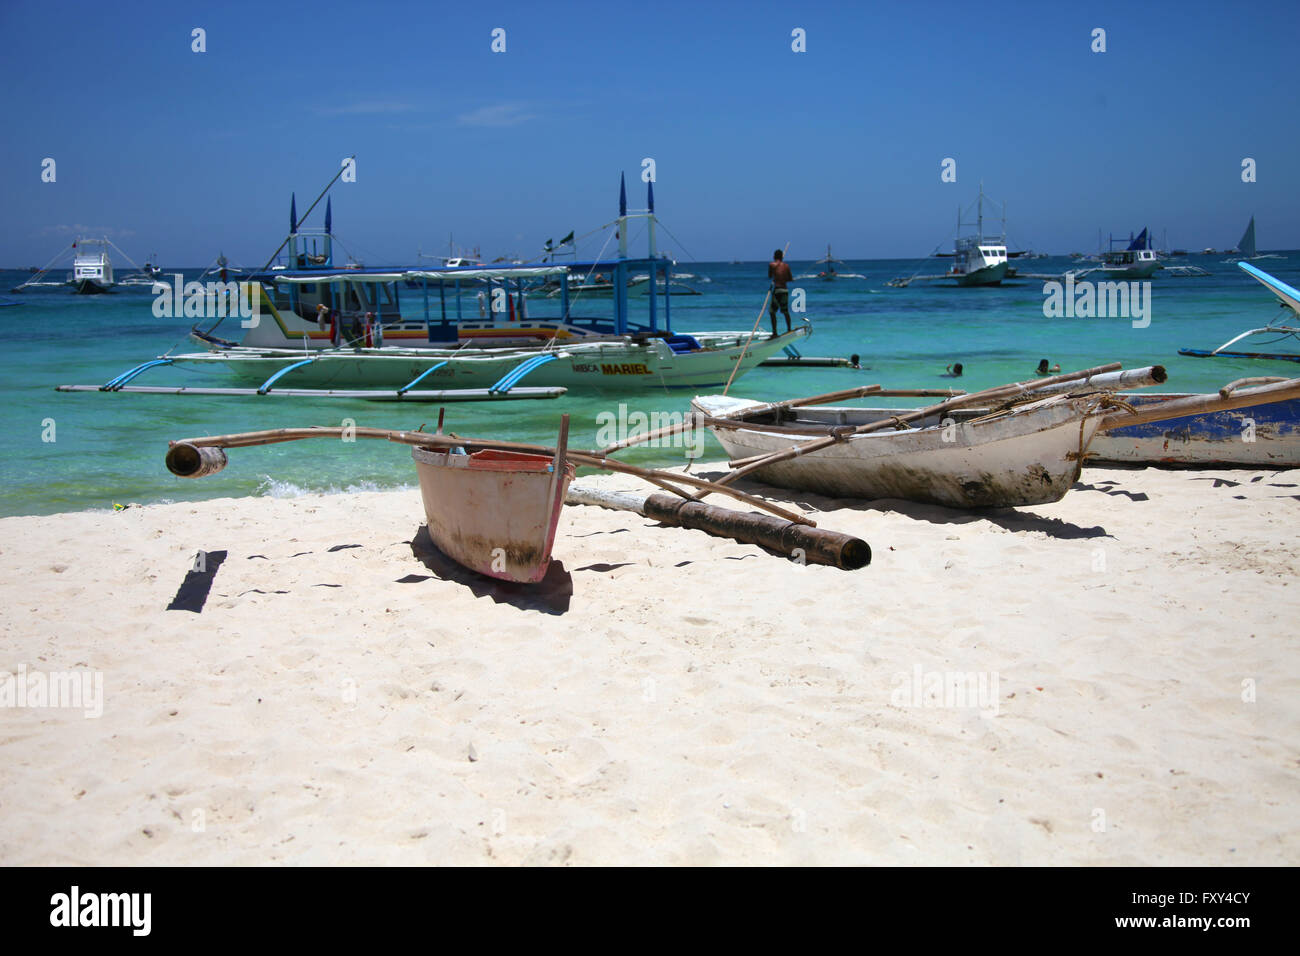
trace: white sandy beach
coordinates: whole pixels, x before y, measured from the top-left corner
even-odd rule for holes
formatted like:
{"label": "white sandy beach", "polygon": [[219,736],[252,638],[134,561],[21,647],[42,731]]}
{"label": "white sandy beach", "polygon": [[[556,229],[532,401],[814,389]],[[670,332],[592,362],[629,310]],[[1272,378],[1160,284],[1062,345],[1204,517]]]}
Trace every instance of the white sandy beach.
{"label": "white sandy beach", "polygon": [[[77,709],[0,707],[0,864],[34,864],[1295,864],[1300,861],[1300,657],[1297,653],[1299,474],[1086,470],[1081,484],[1056,504],[978,515],[898,502],[844,502],[768,489],[769,497],[813,507],[819,525],[866,538],[875,557],[861,572],[799,565],[751,547],[593,507],[566,507],[553,553],[560,565],[539,589],[506,586],[444,567],[415,541],[423,520],[418,491],[230,501],[0,520],[0,671],[102,671],[103,716],[89,720]],[[916,671],[982,674],[997,695],[980,706],[925,706],[910,696]],[[226,552],[201,613],[167,609],[198,551]],[[609,487],[634,487],[630,478],[602,477]]]}

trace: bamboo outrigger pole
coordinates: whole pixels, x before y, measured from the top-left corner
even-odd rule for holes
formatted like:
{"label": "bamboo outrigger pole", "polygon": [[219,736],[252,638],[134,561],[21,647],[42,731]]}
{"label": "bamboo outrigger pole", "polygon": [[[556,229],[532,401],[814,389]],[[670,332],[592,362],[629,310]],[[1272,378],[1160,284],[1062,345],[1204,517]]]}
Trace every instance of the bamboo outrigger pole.
{"label": "bamboo outrigger pole", "polygon": [[[742,416],[747,417],[778,408],[827,403],[833,401],[841,401],[881,392],[882,387],[877,384],[827,393],[809,398],[771,404],[745,410]],[[680,432],[692,430],[699,426],[702,417],[689,413],[682,423],[631,436],[607,446],[598,452],[602,457],[632,446]]]}
{"label": "bamboo outrigger pole", "polygon": [[1268,403],[1300,398],[1300,379],[1285,379],[1281,381],[1252,388],[1233,389],[1228,385],[1217,394],[1185,396],[1142,407],[1134,411],[1122,410],[1106,415],[1097,428],[1103,431],[1193,415],[1230,410]]}
{"label": "bamboo outrigger pole", "polygon": [[[386,440],[402,444],[441,448],[461,447],[467,451],[484,450],[504,450],[554,457],[556,448],[523,443],[465,438],[451,433],[443,435],[416,431],[402,431],[371,428],[312,427],[308,428],[289,428],[184,439],[171,442],[166,457],[166,466],[178,477],[197,478],[215,474],[227,465],[224,448],[248,447],[315,438],[341,439],[347,437]],[[685,498],[694,500],[694,496],[675,486],[679,484],[709,492],[721,493],[794,523],[815,527],[815,521],[751,495],[692,476],[668,471],[644,468],[609,459],[594,453],[568,450],[567,459],[578,465],[610,470],[639,477]]]}

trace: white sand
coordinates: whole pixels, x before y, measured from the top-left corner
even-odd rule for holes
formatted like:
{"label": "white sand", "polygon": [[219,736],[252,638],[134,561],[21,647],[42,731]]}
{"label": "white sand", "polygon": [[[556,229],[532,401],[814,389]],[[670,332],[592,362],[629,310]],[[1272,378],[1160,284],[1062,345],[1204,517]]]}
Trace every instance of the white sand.
{"label": "white sand", "polygon": [[[418,492],[220,501],[0,521],[0,671],[102,670],[104,715],[87,720],[78,709],[0,708],[0,864],[667,863],[1295,864],[1300,861],[1296,742],[1300,740],[1295,519],[1300,478],[1271,472],[1090,471],[1062,503],[981,516],[895,502],[847,503],[800,495],[822,526],[863,536],[874,548],[873,565],[858,572],[800,566],[750,547],[596,508],[567,507],[555,548],[573,592],[564,594],[440,578],[411,551],[422,520]],[[973,672],[998,681],[990,706],[912,706],[907,698],[915,670]],[[228,552],[201,613],[167,609],[198,549]],[[1256,701],[1243,701],[1243,680],[1254,680]]]}

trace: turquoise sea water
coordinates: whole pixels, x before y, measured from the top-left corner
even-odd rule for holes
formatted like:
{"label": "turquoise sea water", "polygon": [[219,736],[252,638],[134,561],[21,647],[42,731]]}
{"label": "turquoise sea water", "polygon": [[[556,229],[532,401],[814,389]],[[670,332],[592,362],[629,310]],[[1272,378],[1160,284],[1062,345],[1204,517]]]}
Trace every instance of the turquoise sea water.
{"label": "turquoise sea water", "polygon": [[[416,480],[408,449],[384,442],[303,442],[232,451],[228,468],[216,476],[195,481],[175,478],[162,465],[168,439],[286,426],[338,425],[347,417],[364,426],[408,429],[437,421],[438,406],[288,398],[241,398],[54,392],[57,384],[98,384],[166,350],[196,350],[186,339],[190,320],[154,318],[148,288],[80,298],[59,287],[3,296],[22,305],[0,308],[0,331],[5,341],[0,420],[0,515],[53,513],[161,501],[411,486]],[[770,401],[877,382],[889,387],[960,387],[970,390],[1031,377],[1041,357],[1070,370],[1118,360],[1127,368],[1163,363],[1171,375],[1165,390],[1204,391],[1245,375],[1294,373],[1295,363],[1185,358],[1176,353],[1180,347],[1214,348],[1239,332],[1281,319],[1275,301],[1262,286],[1218,255],[1178,259],[1212,271],[1211,278],[1153,278],[1150,326],[1136,329],[1126,318],[1044,318],[1042,281],[1019,280],[991,288],[961,289],[937,282],[890,290],[885,281],[900,275],[941,271],[940,261],[846,261],[839,269],[864,275],[865,279],[801,280],[815,334],[799,344],[805,355],[861,356],[863,369],[757,369],[735,382],[731,393]],[[594,446],[600,412],[617,413],[619,402],[643,412],[685,410],[690,396],[653,391],[610,396],[568,395],[556,401],[447,404],[447,428],[464,435],[552,443],[561,413],[571,414],[573,446]],[[672,300],[674,331],[751,329],[766,292],[766,264],[682,263],[677,268],[702,278],[687,281],[705,294]],[[232,384],[209,374],[166,369],[144,374],[135,384]],[[1300,252],[1257,264],[1292,285],[1300,285]],[[1080,265],[1063,257],[1019,261],[1019,270],[1055,274]],[[624,457],[631,462],[657,464],[680,463],[682,451],[642,449]],[[22,271],[0,271],[0,289],[10,289],[29,276]],[[958,382],[941,376],[946,365],[960,361],[966,372]],[[709,437],[705,458],[722,458],[721,448]],[[796,275],[810,271],[807,263],[792,262]]]}

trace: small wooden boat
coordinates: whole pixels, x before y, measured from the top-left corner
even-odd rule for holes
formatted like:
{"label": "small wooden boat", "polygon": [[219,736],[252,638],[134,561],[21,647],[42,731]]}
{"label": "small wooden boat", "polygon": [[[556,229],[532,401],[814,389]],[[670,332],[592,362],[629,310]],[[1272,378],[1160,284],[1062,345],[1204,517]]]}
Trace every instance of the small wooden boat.
{"label": "small wooden boat", "polygon": [[[1300,400],[1284,399],[1239,409],[1220,410],[1098,431],[1090,447],[1084,465],[1122,465],[1172,467],[1223,467],[1300,468]],[[1126,401],[1139,411],[1161,407],[1176,400],[1212,400],[1210,395],[1178,394],[1127,395]],[[1229,385],[1219,395],[1236,391]],[[1280,382],[1284,379],[1252,380]]]}
{"label": "small wooden boat", "polygon": [[[902,425],[901,429],[852,434],[812,452],[765,464],[754,475],[769,484],[833,496],[868,499],[895,498],[959,508],[1011,507],[1052,502],[1061,499],[1078,478],[1081,458],[1097,428],[1094,399],[1054,396],[994,414],[953,416],[939,413]],[[760,403],[724,396],[702,396],[692,403],[734,462],[777,453],[811,437],[831,435],[839,427],[847,433],[867,424],[886,423],[907,410],[841,407],[793,408],[754,417],[746,416]]]}
{"label": "small wooden boat", "polygon": [[467,568],[495,578],[526,583],[541,581],[546,575],[565,494],[576,468],[566,460],[568,416],[564,415],[554,457],[503,450],[488,449],[468,453],[459,448],[412,447],[412,455],[416,464],[430,538],[445,554]]}
{"label": "small wooden boat", "polygon": [[[1115,392],[1164,383],[1167,373],[1158,365],[1123,372],[1115,364],[971,393],[950,393],[946,402],[920,409],[830,407],[828,403],[849,398],[933,395],[929,390],[886,390],[877,385],[766,405],[725,396],[697,397],[692,404],[697,424],[710,428],[731,457],[732,473],[719,481],[722,485],[751,473],[775,485],[845,497],[894,498],[960,507],[1007,507],[1060,500],[1076,479],[1095,441],[1102,441],[1102,458],[1152,464],[1170,461],[1143,429],[1162,421],[1166,433],[1178,433],[1180,420],[1196,430],[1196,451],[1186,454],[1187,462],[1287,466],[1298,444],[1295,426],[1300,379],[1252,378],[1233,382],[1211,395],[1158,395],[1120,399]],[[1245,452],[1228,446],[1233,440],[1257,448]],[[1244,407],[1254,410],[1247,418],[1228,414]]]}

